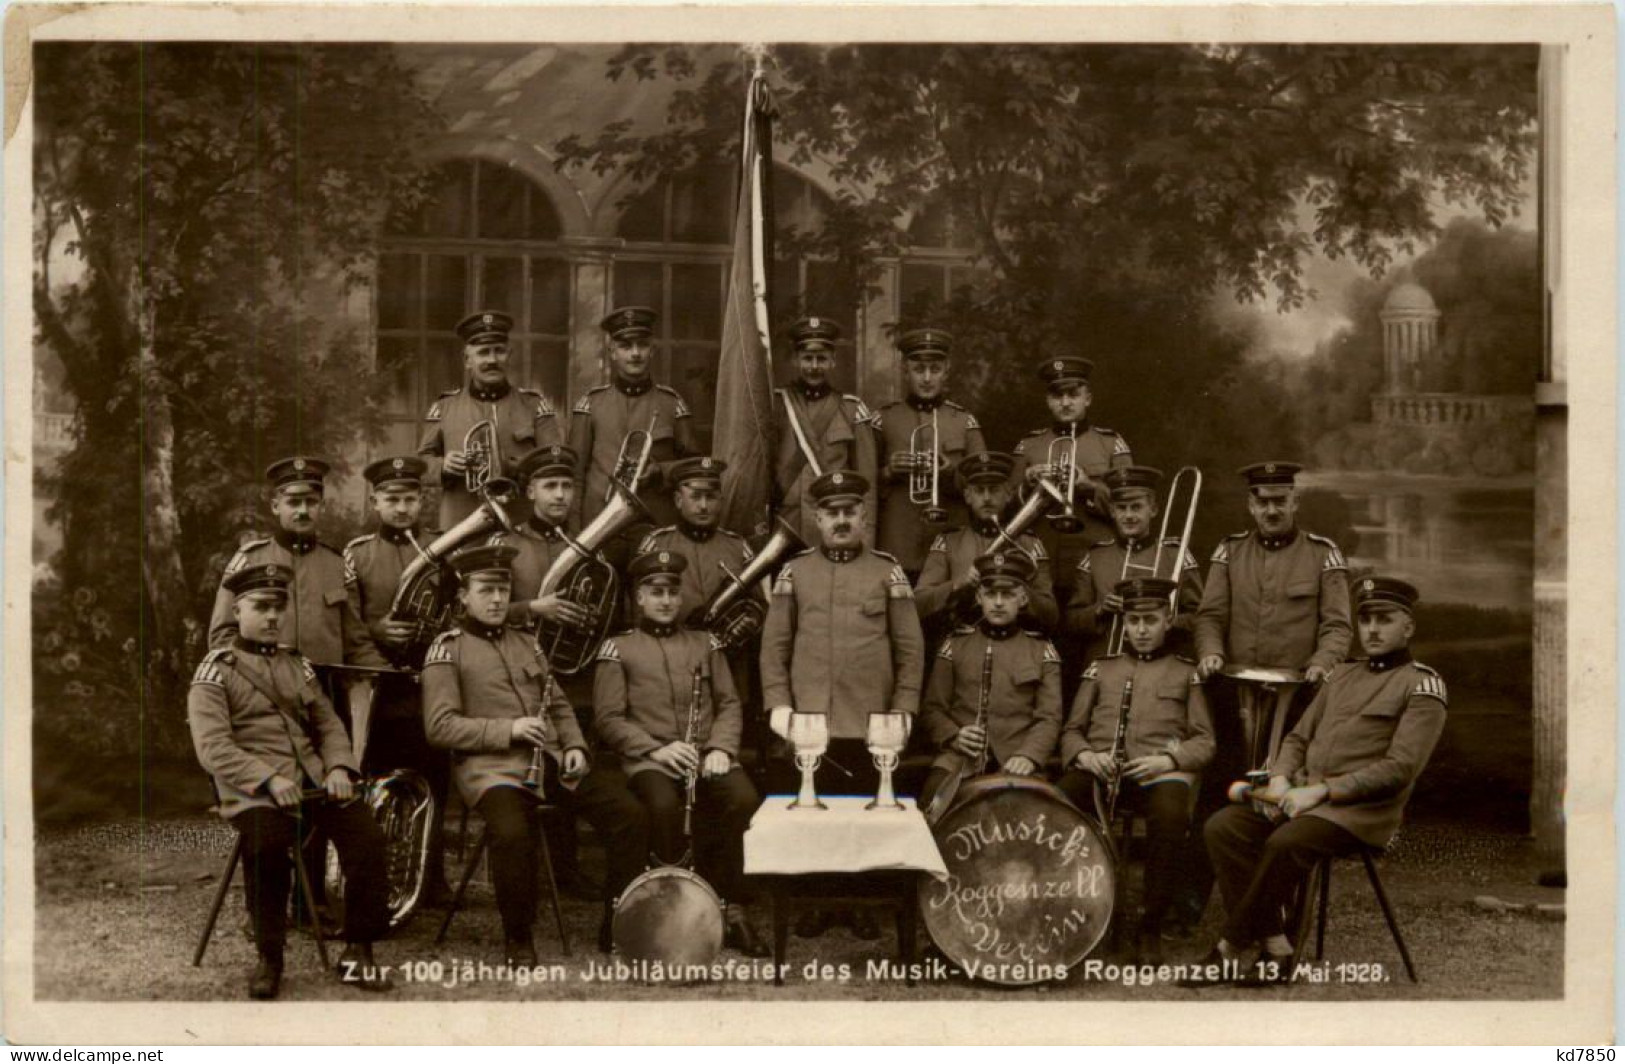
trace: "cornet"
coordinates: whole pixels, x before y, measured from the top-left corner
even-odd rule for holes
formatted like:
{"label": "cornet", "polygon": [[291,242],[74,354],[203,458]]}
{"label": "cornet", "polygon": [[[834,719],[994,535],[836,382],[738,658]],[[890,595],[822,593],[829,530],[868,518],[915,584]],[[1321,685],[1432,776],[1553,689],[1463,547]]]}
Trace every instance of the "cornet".
{"label": "cornet", "polygon": [[1077,458],[1077,422],[1070,424],[1070,434],[1065,437],[1058,437],[1051,442],[1046,458],[1051,477],[1056,481],[1063,497],[1063,502],[1060,511],[1049,516],[1049,521],[1055,530],[1063,534],[1075,533],[1082,528],[1083,522],[1075,513],[1076,480],[1078,475]]}
{"label": "cornet", "polygon": [[[909,440],[909,498],[912,503],[922,507],[922,515],[928,523],[939,524],[947,521],[948,511],[941,505],[940,490],[940,477],[942,464],[937,410],[933,409],[930,423],[922,423],[911,432]],[[922,445],[921,433],[927,433],[928,446]]]}
{"label": "cornet", "polygon": [[651,418],[648,430],[633,430],[626,435],[618,453],[610,484],[605,490],[605,502],[610,501],[614,495],[614,485],[618,483],[624,486],[629,493],[636,494],[639,483],[643,477],[652,451],[653,433],[658,417],[656,413]]}
{"label": "cornet", "polygon": [[464,473],[467,492],[477,495],[501,468],[500,444],[494,421],[487,419],[473,424],[465,435],[462,448],[465,461]]}

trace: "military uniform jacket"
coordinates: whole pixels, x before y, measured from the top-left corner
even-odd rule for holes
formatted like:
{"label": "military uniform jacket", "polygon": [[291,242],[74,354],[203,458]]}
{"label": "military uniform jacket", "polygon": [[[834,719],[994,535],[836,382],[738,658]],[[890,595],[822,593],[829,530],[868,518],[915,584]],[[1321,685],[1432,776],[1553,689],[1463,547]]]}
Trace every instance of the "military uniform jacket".
{"label": "military uniform jacket", "polygon": [[603,509],[624,440],[632,431],[649,431],[653,420],[651,451],[645,478],[637,494],[659,524],[668,523],[674,514],[663,472],[667,464],[695,451],[691,412],[676,390],[647,380],[637,385],[619,383],[591,388],[575,405],[571,417],[568,445],[578,454],[578,483],[582,484],[574,507],[583,528]]}
{"label": "military uniform jacket", "polygon": [[[662,550],[685,557],[688,564],[679,578],[684,618],[695,614],[730,580],[720,567],[725,564],[731,572],[738,575],[754,556],[745,539],[732,531],[718,528],[705,533],[679,525],[672,525],[657,529],[646,536],[638,550],[639,554]],[[749,593],[765,606],[767,585],[763,580]]]}
{"label": "military uniform jacket", "polygon": [[[938,536],[933,540],[915,590],[916,603],[922,622],[953,611],[952,619],[964,624],[980,614],[973,590],[954,590],[971,571],[974,560],[986,552],[999,535],[996,529],[986,532],[967,527]],[[1036,573],[1029,587],[1029,603],[1022,616],[1044,631],[1053,631],[1059,619],[1059,608],[1054,591],[1049,556],[1041,541],[1031,534],[1023,533],[1016,542],[1036,562]]]}
{"label": "military uniform jacket", "polygon": [[832,738],[865,738],[869,713],[917,712],[923,676],[923,636],[906,576],[894,558],[863,548],[838,555],[849,560],[833,560],[821,551],[807,551],[787,561],[775,579],[763,634],[760,660],[765,707],[790,706],[801,712],[826,713]]}
{"label": "military uniform jacket", "polygon": [[877,482],[876,438],[871,426],[872,414],[858,397],[829,391],[809,400],[800,387],[776,388],[773,399],[773,476],[779,514],[810,544],[820,541],[815,516],[816,508],[806,491],[818,477],[806,461],[795,434],[786,419],[786,396],[823,472],[839,470],[858,472],[870,482],[870,490],[866,495],[865,541],[873,543],[877,517],[875,486]]}
{"label": "military uniform jacket", "polygon": [[500,541],[519,550],[511,565],[511,597],[508,615],[508,624],[528,628],[534,628],[538,619],[529,612],[528,604],[537,597],[543,579],[558,558],[570,551],[559,529],[533,518],[515,526],[517,534],[502,536]]}
{"label": "military uniform jacket", "polygon": [[533,636],[509,627],[478,635],[470,625],[444,632],[429,649],[421,675],[426,735],[432,745],[453,751],[453,778],[465,803],[472,808],[489,788],[500,786],[522,787],[535,750],[531,745],[511,742],[513,719],[544,714],[549,727],[545,750],[557,759],[567,749],[588,749],[570,704],[554,682]]}
{"label": "military uniform jacket", "polygon": [[198,666],[189,690],[187,710],[189,726],[199,763],[214,779],[222,815],[229,818],[254,807],[276,808],[265,786],[273,776],[281,776],[303,787],[322,785],[331,770],[341,768],[360,774],[349,739],[308,662],[294,652],[275,646],[266,649],[235,639],[230,646],[211,651]]}
{"label": "military uniform jacket", "polygon": [[693,744],[702,751],[720,750],[737,759],[742,728],[742,710],[723,651],[709,633],[677,628],[660,635],[639,628],[606,639],[597,658],[594,681],[594,727],[603,746],[620,757],[622,769],[629,776],[645,771],[660,771],[673,778],[680,777],[649,758],[652,752],[672,742],[683,740],[687,732],[694,669],[702,671],[701,700],[693,732]]}
{"label": "military uniform jacket", "polygon": [[1387,662],[1363,661],[1342,664],[1334,670],[1291,733],[1285,737],[1271,773],[1287,777],[1295,787],[1325,782],[1330,792],[1328,800],[1307,813],[1338,824],[1372,847],[1386,847],[1400,825],[1403,809],[1445,726],[1448,693],[1438,672],[1412,660],[1403,651]]}
{"label": "military uniform jacket", "polygon": [[872,423],[877,434],[877,466],[883,471],[894,453],[909,451],[911,434],[921,425],[931,425],[934,411],[940,439],[938,452],[944,460],[938,474],[939,503],[949,512],[945,521],[934,526],[925,521],[921,507],[910,501],[908,470],[882,475],[879,485],[881,508],[878,520],[878,548],[897,557],[907,572],[919,572],[934,536],[948,527],[967,523],[968,517],[955,483],[954,472],[958,462],[968,454],[987,450],[981,428],[972,414],[949,399],[929,404],[910,398],[883,406],[875,414]]}
{"label": "military uniform jacket", "polygon": [[466,433],[478,422],[489,419],[495,423],[501,460],[500,476],[516,478],[519,459],[536,447],[562,442],[562,434],[553,405],[541,391],[507,386],[489,390],[464,387],[442,393],[425,415],[425,429],[417,453],[427,460],[425,483],[438,483],[442,489],[439,517],[440,527],[448,530],[478,507],[481,500],[467,492],[465,475],[446,472],[442,463],[446,453],[462,450]]}
{"label": "military uniform jacket", "polygon": [[[344,578],[351,612],[361,623],[351,657],[351,663],[376,667],[407,664],[404,658],[392,659],[383,640],[383,622],[388,615],[405,568],[419,556],[404,530],[386,527],[376,532],[360,536],[346,544],[343,552]],[[435,532],[413,528],[411,534],[423,548],[433,542]]]}
{"label": "military uniform jacket", "polygon": [[[345,565],[341,553],[315,540],[296,544],[291,537],[281,535],[270,538],[254,539],[242,545],[226,566],[223,577],[250,566],[276,563],[291,568],[293,575],[288,608],[283,620],[280,640],[317,665],[345,663],[348,652],[366,654],[360,647],[364,635],[359,616],[352,612],[345,580]],[[218,590],[210,621],[209,640],[211,647],[227,646],[239,635],[232,609],[236,597],[222,585]]]}
{"label": "military uniform jacket", "polygon": [[[1066,587],[1074,579],[1075,569],[1089,545],[1111,536],[1114,530],[1109,514],[1107,491],[1101,477],[1112,468],[1125,467],[1133,464],[1132,452],[1126,440],[1114,430],[1091,425],[1085,420],[1077,424],[1076,456],[1078,465],[1095,483],[1094,493],[1081,485],[1074,491],[1074,512],[1083,523],[1080,531],[1063,535],[1055,530],[1047,518],[1037,525],[1038,535],[1054,560],[1056,581]],[[1022,498],[1027,490],[1026,471],[1030,466],[1047,464],[1051,445],[1057,438],[1070,439],[1052,425],[1029,433],[1015,445],[1011,483]]]}
{"label": "military uniform jacket", "polygon": [[[1100,612],[1100,605],[1114,590],[1119,581],[1132,577],[1159,577],[1178,580],[1178,611],[1172,622],[1172,628],[1190,630],[1202,599],[1202,580],[1195,557],[1188,550],[1179,558],[1179,539],[1170,537],[1163,541],[1163,557],[1154,574],[1151,570],[1156,551],[1154,539],[1140,540],[1131,550],[1128,542],[1119,538],[1100,541],[1090,547],[1078,564],[1073,595],[1067,610],[1068,629],[1088,637],[1088,657],[1094,661],[1105,656],[1115,615]],[[1131,554],[1131,570],[1124,576],[1125,557]]]}
{"label": "military uniform jacket", "polygon": [[[960,730],[975,723],[978,715],[984,662],[991,648],[991,676],[986,724],[993,755],[1001,766],[1017,755],[1026,757],[1041,769],[1056,746],[1062,723],[1060,658],[1049,640],[1014,627],[999,632],[980,625],[960,627],[944,643],[933,662],[920,712],[920,724],[933,745],[946,750]],[[957,754],[943,752],[932,767],[953,768],[959,763]]]}
{"label": "military uniform jacket", "polygon": [[1346,657],[1352,635],[1347,567],[1339,548],[1328,538],[1296,530],[1287,544],[1273,550],[1265,548],[1255,530],[1231,535],[1221,542],[1212,558],[1203,597],[1194,622],[1197,658],[1220,654],[1229,664],[1294,669],[1318,665],[1328,670]]}
{"label": "military uniform jacket", "polygon": [[1125,740],[1126,760],[1158,754],[1170,754],[1176,763],[1175,772],[1155,779],[1192,778],[1215,756],[1215,740],[1209,709],[1193,663],[1164,651],[1145,659],[1131,652],[1091,663],[1085,671],[1061,737],[1062,766],[1070,768],[1080,752],[1111,753],[1116,734],[1125,682],[1132,677],[1134,683]]}

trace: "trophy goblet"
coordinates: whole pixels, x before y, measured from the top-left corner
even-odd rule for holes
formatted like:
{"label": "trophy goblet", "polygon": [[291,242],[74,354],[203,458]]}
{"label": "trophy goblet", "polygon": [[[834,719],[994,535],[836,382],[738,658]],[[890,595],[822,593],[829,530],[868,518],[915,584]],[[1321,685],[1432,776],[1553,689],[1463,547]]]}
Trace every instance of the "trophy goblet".
{"label": "trophy goblet", "polygon": [[800,792],[788,808],[824,810],[828,808],[817,796],[814,783],[814,774],[828,745],[828,724],[826,714],[793,712],[791,716],[788,736],[794,750],[794,761],[801,774]]}
{"label": "trophy goblet", "polygon": [[897,800],[893,785],[893,773],[899,763],[901,751],[907,741],[907,717],[901,713],[877,713],[868,715],[867,746],[879,771],[880,779],[875,798],[865,806],[866,810],[905,810],[904,806]]}

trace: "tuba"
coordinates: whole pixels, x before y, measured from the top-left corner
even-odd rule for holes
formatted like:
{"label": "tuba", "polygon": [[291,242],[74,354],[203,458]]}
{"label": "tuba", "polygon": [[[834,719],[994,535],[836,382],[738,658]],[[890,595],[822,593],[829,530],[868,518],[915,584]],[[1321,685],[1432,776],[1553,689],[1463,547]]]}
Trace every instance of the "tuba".
{"label": "tuba", "polygon": [[752,589],[787,557],[806,548],[804,541],[782,518],[776,518],[776,528],[771,538],[737,575],[724,563],[718,562],[727,578],[708,601],[690,614],[690,627],[708,630],[730,651],[740,648],[756,636],[765,621],[766,608]]}
{"label": "tuba", "polygon": [[554,673],[573,675],[590,665],[615,620],[618,607],[619,579],[613,567],[598,554],[598,548],[633,524],[651,521],[647,510],[624,484],[612,481],[610,502],[575,539],[564,534],[567,549],[557,557],[543,578],[536,597],[557,594],[590,612],[592,620],[581,629],[540,618],[535,632],[543,653]]}
{"label": "tuba", "polygon": [[432,640],[450,624],[455,606],[455,584],[443,564],[449,556],[467,544],[494,533],[513,533],[514,527],[503,506],[514,496],[514,484],[505,478],[484,481],[480,490],[484,498],[481,506],[451,529],[443,533],[425,548],[411,540],[419,555],[404,569],[387,617],[391,620],[412,622],[415,630],[402,655],[412,664],[419,665]]}
{"label": "tuba", "polygon": [[494,475],[499,475],[502,467],[499,439],[494,421],[487,419],[472,425],[464,437],[463,446],[465,457],[465,483],[467,491],[472,494],[479,494],[492,479]]}

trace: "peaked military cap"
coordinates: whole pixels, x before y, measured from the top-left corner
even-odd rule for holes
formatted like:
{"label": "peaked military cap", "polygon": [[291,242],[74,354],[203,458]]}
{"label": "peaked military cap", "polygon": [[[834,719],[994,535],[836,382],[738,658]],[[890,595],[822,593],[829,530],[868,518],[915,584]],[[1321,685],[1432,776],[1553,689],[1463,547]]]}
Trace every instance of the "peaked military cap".
{"label": "peaked military cap", "polygon": [[1103,478],[1108,487],[1113,498],[1129,495],[1142,491],[1150,491],[1154,493],[1161,483],[1163,475],[1160,470],[1147,466],[1128,466],[1109,470]]}
{"label": "peaked military cap", "polygon": [[862,501],[869,489],[869,481],[860,474],[845,470],[835,470],[817,478],[808,488],[809,495],[817,506],[834,505],[839,502],[852,501]]}
{"label": "peaked military cap", "polygon": [[1304,468],[1298,463],[1282,461],[1264,461],[1250,464],[1241,468],[1238,473],[1248,481],[1249,488],[1278,485],[1292,486],[1295,482],[1295,475]]}
{"label": "peaked military cap", "polygon": [[469,314],[457,324],[455,331],[465,345],[499,342],[506,343],[513,326],[513,319],[510,314],[494,310],[481,310]]}
{"label": "peaked military cap", "polygon": [[843,334],[841,328],[833,319],[817,316],[808,316],[800,319],[791,326],[790,337],[796,350],[819,346],[825,348],[833,347]]}
{"label": "peaked military cap", "polygon": [[574,476],[578,457],[572,448],[557,444],[536,447],[521,458],[517,471],[520,484],[527,485],[536,478],[546,476]]}
{"label": "peaked military cap", "polygon": [[952,334],[946,330],[936,327],[922,327],[909,330],[900,335],[897,341],[897,346],[905,361],[936,360],[946,360],[950,352],[953,340]]}
{"label": "peaked military cap", "polygon": [[376,489],[386,483],[403,482],[418,486],[427,468],[426,461],[416,456],[393,456],[379,459],[369,464],[363,471],[364,478]]}
{"label": "peaked military cap", "polygon": [[655,580],[677,584],[681,575],[689,565],[685,556],[668,550],[656,550],[640,554],[629,563],[628,573],[635,587]]}
{"label": "peaked military cap", "polygon": [[1063,356],[1048,359],[1038,365],[1038,375],[1049,388],[1060,388],[1086,382],[1090,379],[1095,364],[1087,358],[1071,356]]}
{"label": "peaked military cap", "polygon": [[1419,599],[1419,592],[1413,585],[1395,578],[1372,576],[1357,579],[1354,589],[1354,604],[1356,609],[1389,607],[1410,613]]}
{"label": "peaked military cap", "polygon": [[977,557],[972,563],[978,583],[985,584],[1000,580],[1015,581],[1027,585],[1037,573],[1036,563],[1026,551],[1019,548],[1012,548],[988,552]]}
{"label": "peaked military cap", "polygon": [[330,468],[329,463],[321,459],[301,456],[281,459],[270,464],[265,471],[265,477],[272,487],[279,490],[298,485],[311,485],[318,491],[322,490],[323,480]]}
{"label": "peaked military cap", "polygon": [[658,313],[648,306],[634,305],[614,309],[601,320],[600,326],[612,339],[646,337],[651,336],[658,320]]}
{"label": "peaked military cap", "polygon": [[290,568],[274,562],[245,566],[230,574],[224,579],[224,588],[238,598],[255,591],[271,591],[287,595],[294,574]]}
{"label": "peaked military cap", "polygon": [[722,473],[728,468],[725,461],[709,456],[694,456],[674,462],[667,468],[666,475],[671,484],[676,485],[691,481],[703,481],[715,484],[720,484]]}
{"label": "peaked military cap", "polygon": [[1014,458],[1007,453],[987,451],[969,455],[959,462],[956,471],[956,479],[961,487],[973,483],[1002,483],[1008,480],[1014,468]]}
{"label": "peaked military cap", "polygon": [[494,543],[475,546],[458,552],[451,557],[450,563],[461,579],[466,582],[470,577],[480,574],[499,574],[505,577],[510,576],[512,562],[519,552],[517,548],[504,543]]}
{"label": "peaked military cap", "polygon": [[1140,606],[1169,605],[1171,597],[1178,588],[1178,584],[1174,580],[1152,577],[1138,577],[1118,582],[1114,587],[1114,593],[1121,597],[1124,611]]}

